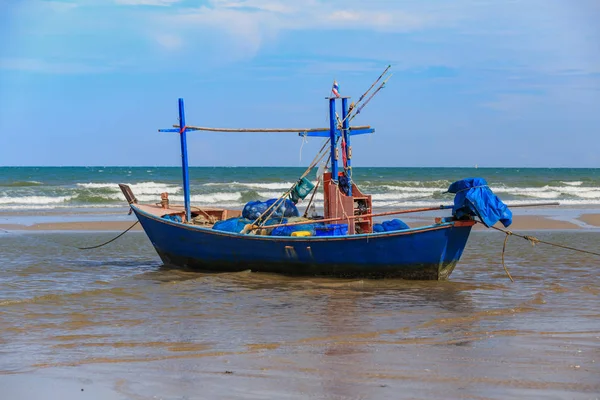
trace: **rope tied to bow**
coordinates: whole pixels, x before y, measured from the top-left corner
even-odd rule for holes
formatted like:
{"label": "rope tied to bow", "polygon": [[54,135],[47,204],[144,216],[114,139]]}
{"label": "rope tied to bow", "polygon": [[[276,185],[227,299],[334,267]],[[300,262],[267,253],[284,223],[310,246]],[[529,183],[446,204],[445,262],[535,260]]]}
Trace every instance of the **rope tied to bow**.
{"label": "rope tied to bow", "polygon": [[[525,235],[521,235],[505,229],[500,228],[493,226],[489,227],[501,232],[505,233],[506,237],[505,236],[502,252],[502,265],[507,275],[512,282],[514,282],[514,280],[510,274],[505,264],[505,252],[507,244],[508,239],[510,236],[514,236],[522,238],[529,241],[532,246],[536,246],[538,244],[545,244],[551,246],[565,249],[578,252],[598,256],[600,257],[600,253],[576,248],[573,247],[541,240],[534,236]],[[475,221],[482,224],[484,223],[480,221]]]}

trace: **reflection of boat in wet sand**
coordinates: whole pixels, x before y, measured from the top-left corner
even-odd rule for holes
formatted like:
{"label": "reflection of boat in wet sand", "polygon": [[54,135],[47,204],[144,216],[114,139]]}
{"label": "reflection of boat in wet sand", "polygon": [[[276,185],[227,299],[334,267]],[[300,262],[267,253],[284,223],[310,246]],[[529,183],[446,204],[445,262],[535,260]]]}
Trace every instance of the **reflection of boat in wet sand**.
{"label": "reflection of boat in wet sand", "polygon": [[[475,222],[471,215],[463,214],[461,218],[436,218],[435,223],[426,226],[411,228],[397,219],[376,224],[375,217],[451,208],[447,206],[376,213],[372,209],[371,195],[363,194],[352,178],[351,155],[351,136],[375,132],[368,126],[349,126],[350,121],[365,104],[349,106],[347,97],[332,96],[328,99],[330,127],[313,129],[223,129],[186,126],[183,99],[179,99],[179,126],[161,131],[179,132],[182,154],[184,206],[168,205],[168,194],[163,194],[161,204],[139,205],[129,186],[120,185],[132,209],[159,255],[165,264],[205,271],[236,271],[247,270],[298,275],[360,276],[365,277],[399,277],[413,279],[445,279],[450,275],[461,256],[472,228]],[[322,137],[328,139],[303,176],[282,197],[266,202],[251,202],[242,210],[191,207],[190,200],[186,139],[186,133],[194,130],[248,132],[298,132],[302,137],[311,136]],[[305,177],[328,154],[327,166],[329,171],[322,174],[323,205],[324,215],[307,217],[308,209],[301,218],[294,204],[316,192],[321,180],[314,185]],[[342,115],[340,119],[336,112],[336,100],[342,100]],[[339,171],[338,158],[341,150],[343,164]]]}

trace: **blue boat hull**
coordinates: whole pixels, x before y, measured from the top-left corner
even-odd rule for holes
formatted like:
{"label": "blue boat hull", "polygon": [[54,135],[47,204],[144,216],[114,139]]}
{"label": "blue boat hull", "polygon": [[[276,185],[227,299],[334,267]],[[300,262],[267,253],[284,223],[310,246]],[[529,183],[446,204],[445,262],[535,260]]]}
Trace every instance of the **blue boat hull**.
{"label": "blue boat hull", "polygon": [[294,275],[380,278],[384,277],[432,280],[448,278],[462,254],[472,227],[472,221],[456,221],[402,231],[329,237],[278,237],[236,234],[168,221],[143,211],[132,205],[133,210],[164,264],[194,270],[218,272],[230,272],[247,270]]}

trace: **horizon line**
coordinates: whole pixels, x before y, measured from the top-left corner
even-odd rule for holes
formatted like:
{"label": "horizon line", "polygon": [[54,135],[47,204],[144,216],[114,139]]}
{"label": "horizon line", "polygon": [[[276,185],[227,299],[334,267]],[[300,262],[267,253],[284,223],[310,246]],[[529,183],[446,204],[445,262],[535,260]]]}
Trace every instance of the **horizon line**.
{"label": "horizon line", "polygon": [[[470,169],[600,169],[600,166],[596,167],[552,166],[361,166],[356,169],[371,168],[398,168],[433,169],[449,169],[453,168]],[[0,168],[182,168],[181,166],[173,165],[5,165]],[[214,165],[190,165],[189,168],[306,168],[306,166],[293,166],[289,165],[271,166],[241,165],[232,166]]]}

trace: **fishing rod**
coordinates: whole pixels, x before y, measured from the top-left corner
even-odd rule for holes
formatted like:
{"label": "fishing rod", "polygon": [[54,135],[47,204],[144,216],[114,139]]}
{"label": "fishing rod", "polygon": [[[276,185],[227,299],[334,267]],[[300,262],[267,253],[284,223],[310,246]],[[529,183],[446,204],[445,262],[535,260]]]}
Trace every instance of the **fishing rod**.
{"label": "fishing rod", "polygon": [[390,74],[382,83],[370,96],[365,102],[365,103],[360,105],[359,107],[355,108],[357,110],[352,115],[349,120],[350,121],[355,118],[370,101],[380,90],[384,88],[387,82],[393,75],[394,74]]}
{"label": "fishing rod", "polygon": [[391,64],[387,66],[387,67],[383,72],[377,79],[369,88],[359,99],[356,104],[360,103],[363,99],[374,86],[378,83],[391,67]]}
{"label": "fishing rod", "polygon": [[[341,127],[343,123],[344,122],[349,118],[352,110],[355,109],[358,105],[366,96],[377,83],[384,77],[387,72],[391,67],[391,64],[387,66],[387,67],[383,72],[373,83],[368,89],[365,93],[363,93],[357,102],[350,106],[350,113],[341,121],[337,120],[340,127]],[[389,77],[385,80],[389,79]]]}

